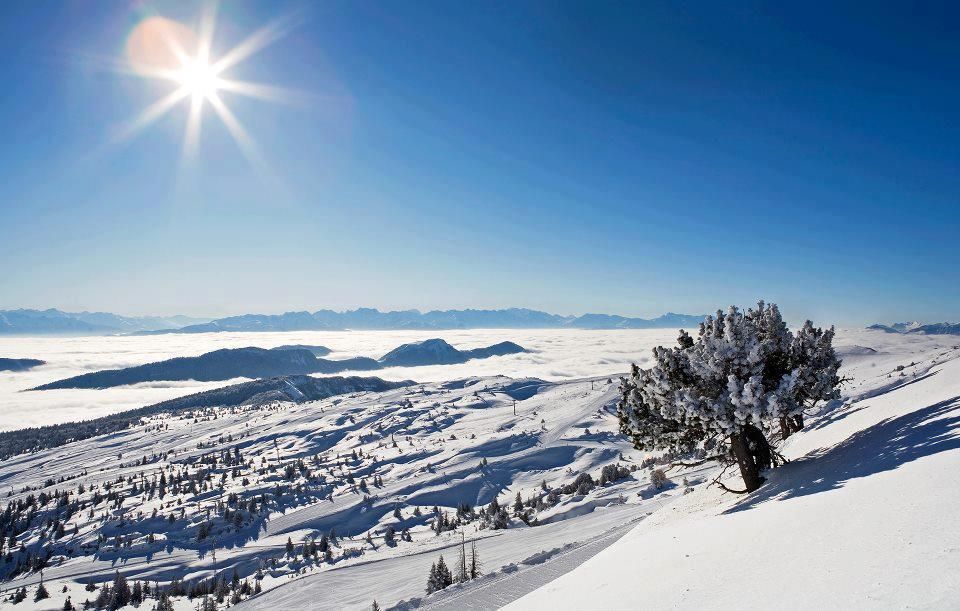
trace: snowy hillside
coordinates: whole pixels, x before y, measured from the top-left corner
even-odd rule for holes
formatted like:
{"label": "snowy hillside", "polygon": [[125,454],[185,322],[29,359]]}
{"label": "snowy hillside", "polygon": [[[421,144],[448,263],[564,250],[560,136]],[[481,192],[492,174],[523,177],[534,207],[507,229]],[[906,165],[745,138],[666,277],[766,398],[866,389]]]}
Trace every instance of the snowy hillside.
{"label": "snowy hillside", "polygon": [[918,354],[917,345],[885,340],[868,354],[859,349],[846,356],[849,373],[858,379],[844,404],[829,411],[785,443],[783,453],[793,462],[776,471],[760,490],[746,498],[723,493],[715,487],[702,487],[642,522],[618,542],[578,568],[509,606],[513,609],[558,608],[843,608],[870,607],[951,608],[960,604],[960,521],[956,509],[960,501],[960,350],[957,346],[929,344]]}
{"label": "snowy hillside", "polygon": [[[751,496],[729,495],[708,484],[719,472],[711,463],[681,471],[633,449],[616,428],[617,380],[607,376],[558,381],[490,376],[419,384],[377,392],[355,392],[299,403],[287,400],[148,416],[136,427],[0,461],[0,490],[11,504],[0,525],[15,536],[3,542],[1,607],[22,592],[18,609],[62,609],[67,596],[76,605],[116,596],[105,584],[120,578],[132,586],[173,588],[173,609],[195,609],[207,595],[252,609],[369,608],[375,599],[382,608],[591,608],[869,606],[953,607],[960,584],[956,473],[960,463],[960,440],[955,431],[960,413],[960,349],[947,338],[863,331],[841,333],[836,342],[852,381],[844,396],[787,441],[781,451],[792,460]],[[455,569],[461,551],[479,557],[479,577],[427,595],[428,572],[441,558]],[[32,601],[41,577],[50,598]],[[657,468],[667,471],[665,481],[652,482]]]}
{"label": "snowy hillside", "polygon": [[[553,548],[607,533],[643,516],[650,501],[635,494],[650,486],[638,464],[625,441],[616,435],[612,410],[617,385],[607,378],[553,384],[535,379],[492,377],[422,385],[379,393],[356,393],[300,404],[273,402],[265,406],[199,410],[178,416],[151,415],[135,428],[0,462],[0,483],[14,505],[10,519],[18,524],[13,554],[4,591],[37,586],[42,562],[45,587],[59,593],[65,585],[74,602],[97,597],[82,588],[111,580],[118,568],[129,582],[193,581],[234,572],[264,589],[263,604],[276,608],[269,590],[276,587],[283,602],[289,580],[301,574],[304,587],[322,583],[323,596],[367,606],[375,595],[387,604],[423,596],[424,565],[460,539],[460,531],[481,542],[484,566],[491,572]],[[359,590],[346,578],[342,590],[331,589],[326,574],[346,575],[386,571],[399,564],[402,577],[395,588]],[[602,467],[619,463],[610,480],[597,487]],[[328,539],[328,552],[302,549]],[[483,515],[496,498],[505,510]],[[520,492],[522,512],[513,506]]]}

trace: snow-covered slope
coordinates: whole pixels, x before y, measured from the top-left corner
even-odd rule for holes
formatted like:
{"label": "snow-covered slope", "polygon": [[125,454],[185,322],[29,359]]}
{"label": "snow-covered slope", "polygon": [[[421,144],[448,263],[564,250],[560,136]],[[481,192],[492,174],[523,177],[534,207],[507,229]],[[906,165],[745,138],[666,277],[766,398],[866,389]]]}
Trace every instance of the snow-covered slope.
{"label": "snow-covered slope", "polygon": [[[434,533],[438,515],[454,518],[461,503],[476,508],[497,499],[510,508],[518,492],[524,500],[545,495],[544,485],[558,489],[586,472],[597,478],[602,467],[619,462],[637,468],[629,445],[615,434],[617,385],[607,378],[554,383],[500,376],[419,385],[380,392],[357,392],[306,403],[275,402],[168,415],[150,415],[134,428],[0,461],[0,489],[14,503],[66,490],[73,505],[67,514],[56,500],[37,500],[27,526],[16,538],[31,554],[50,555],[43,576],[48,588],[72,595],[75,602],[96,598],[81,586],[108,581],[118,569],[131,581],[195,580],[235,570],[250,580],[260,568],[265,592],[255,599],[262,608],[300,608],[291,601],[306,596],[328,608],[369,605],[374,597],[386,605],[423,598],[426,570],[441,552],[451,558],[462,533],[478,543],[486,574],[497,574],[504,565],[534,563],[555,548],[606,536],[648,513],[659,500],[635,494],[649,487],[646,471],[626,472],[606,485],[557,494],[555,500],[529,508],[529,516],[542,526],[528,527],[510,509],[507,528],[500,531],[466,515],[458,529]],[[300,546],[333,530],[339,535],[330,558],[308,559],[284,551],[288,538]],[[21,571],[0,588],[37,587],[39,571]],[[370,574],[395,577],[392,585],[355,586]],[[387,527],[396,528],[397,542],[387,541]],[[50,524],[58,520],[64,525],[61,534]],[[403,529],[409,530],[410,541],[399,540]],[[63,596],[54,596],[52,605],[62,606]],[[14,564],[27,557],[16,550]]]}
{"label": "snow-covered slope", "polygon": [[[195,583],[215,574],[259,581],[264,591],[239,603],[252,609],[369,608],[375,598],[383,608],[591,608],[869,606],[956,607],[960,521],[956,516],[960,405],[960,351],[945,337],[893,334],[865,330],[839,335],[837,343],[852,381],[845,400],[809,422],[782,450],[793,461],[750,498],[727,495],[710,486],[716,466],[669,472],[670,481],[660,490],[651,486],[648,460],[616,433],[616,383],[607,376],[550,382],[494,375],[433,382],[375,392],[354,392],[317,401],[207,408],[179,416],[152,414],[136,427],[0,461],[0,491],[29,521],[20,523],[6,575],[32,550],[51,553],[42,575],[52,598],[32,604],[40,572],[26,569],[0,584],[0,607],[15,588],[27,587],[29,598],[16,609],[61,609],[67,595],[77,605],[97,597],[83,586],[109,581],[118,569],[129,580],[166,583],[179,578]],[[461,542],[477,545],[483,576],[426,596],[427,571],[441,554],[453,565]],[[472,515],[437,535],[438,516],[457,516],[457,505],[486,506],[495,498],[510,510],[505,529]],[[618,463],[628,469],[603,485],[566,490],[578,477]],[[302,555],[302,544],[335,528],[339,536],[328,558]],[[520,495],[532,527],[515,516],[513,503]],[[51,496],[58,490],[69,492],[70,513]],[[180,611],[197,607],[199,601],[178,597],[174,606]]]}
{"label": "snow-covered slope", "polygon": [[960,603],[960,406],[960,350],[953,346],[929,344],[918,355],[915,344],[884,339],[872,354],[859,349],[848,355],[846,373],[857,377],[845,403],[827,412],[785,443],[783,452],[792,462],[774,472],[762,489],[747,497],[726,494],[714,487],[702,487],[642,522],[626,536],[573,571],[515,602],[510,609],[763,608],[956,608]]}

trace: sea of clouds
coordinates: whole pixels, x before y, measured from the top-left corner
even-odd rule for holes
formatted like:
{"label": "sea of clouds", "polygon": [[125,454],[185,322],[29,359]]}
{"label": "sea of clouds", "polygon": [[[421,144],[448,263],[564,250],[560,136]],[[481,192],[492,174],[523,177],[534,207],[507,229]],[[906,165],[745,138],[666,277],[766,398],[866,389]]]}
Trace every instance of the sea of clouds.
{"label": "sea of clouds", "polygon": [[[481,330],[445,331],[355,331],[263,333],[221,333],[186,335],[65,337],[0,337],[0,357],[43,359],[47,364],[27,372],[0,372],[0,431],[92,418],[242,381],[243,379],[212,382],[181,381],[152,382],[101,390],[72,389],[25,392],[30,388],[67,377],[104,369],[115,369],[182,356],[194,356],[217,349],[250,346],[269,348],[286,344],[325,345],[333,351],[327,358],[338,359],[359,356],[379,357],[403,343],[438,337],[463,350],[510,340],[526,348],[531,352],[479,360],[453,365],[387,369],[355,374],[393,380],[410,379],[420,382],[442,381],[474,376],[503,375],[514,377],[535,377],[552,381],[597,376],[615,376],[627,372],[631,363],[648,364],[653,346],[674,344],[677,330]],[[838,336],[838,343],[861,344],[891,339],[878,332],[849,331]]]}
{"label": "sea of clouds", "polygon": [[194,356],[217,349],[253,346],[268,348],[286,344],[324,345],[333,350],[328,359],[367,356],[377,358],[401,344],[438,337],[463,350],[510,340],[526,348],[531,352],[467,362],[463,364],[409,368],[392,368],[355,374],[394,380],[441,381],[474,376],[501,375],[557,380],[595,376],[613,376],[627,371],[631,362],[646,362],[653,346],[673,343],[677,334],[675,330],[588,331],[580,330],[484,330],[444,331],[346,331],[324,332],[178,334],[150,336],[36,337],[0,337],[0,356],[15,358],[38,358],[48,363],[27,372],[0,372],[0,431],[75,420],[84,420],[238,382],[244,379],[212,382],[183,381],[146,383],[101,390],[71,389],[43,391],[26,391],[41,384],[93,371],[126,367],[182,356]]}

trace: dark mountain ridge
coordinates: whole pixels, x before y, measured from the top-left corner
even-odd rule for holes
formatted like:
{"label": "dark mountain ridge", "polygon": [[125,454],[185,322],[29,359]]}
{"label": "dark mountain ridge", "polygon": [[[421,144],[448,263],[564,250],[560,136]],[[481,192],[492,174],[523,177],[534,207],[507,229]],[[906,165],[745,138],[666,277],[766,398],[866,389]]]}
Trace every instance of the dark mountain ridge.
{"label": "dark mountain ridge", "polygon": [[366,357],[357,357],[340,360],[319,359],[315,353],[316,349],[330,351],[323,346],[263,348],[253,347],[215,350],[196,357],[182,357],[121,369],[92,372],[44,384],[31,390],[46,390],[76,388],[96,389],[147,382],[188,380],[217,381],[241,377],[254,379],[279,376],[338,373],[344,371],[371,371],[394,366],[412,366],[462,363],[472,359],[524,352],[522,347],[509,341],[483,348],[460,351],[439,338],[398,347],[379,360]]}
{"label": "dark mountain ridge", "polygon": [[455,348],[441,339],[429,339],[421,342],[410,343],[399,346],[379,359],[379,363],[384,366],[413,366],[459,364],[474,359],[480,359],[517,353],[526,352],[524,348],[512,342],[503,342],[487,347],[462,351]]}
{"label": "dark mountain ridge", "polygon": [[47,364],[44,360],[23,358],[19,359],[7,358],[0,358],[0,371],[25,371],[37,366]]}

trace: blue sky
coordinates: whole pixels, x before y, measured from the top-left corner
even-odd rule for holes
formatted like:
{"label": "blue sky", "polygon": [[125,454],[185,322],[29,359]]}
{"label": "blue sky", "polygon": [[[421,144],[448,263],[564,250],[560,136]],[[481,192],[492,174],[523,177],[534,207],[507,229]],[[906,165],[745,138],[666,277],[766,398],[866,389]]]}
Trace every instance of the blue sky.
{"label": "blue sky", "polygon": [[269,169],[250,164],[208,105],[195,159],[179,162],[188,107],[180,106],[129,141],[112,143],[117,128],[172,88],[108,69],[123,60],[125,40],[142,19],[154,14],[194,25],[201,12],[194,3],[37,1],[0,5],[0,75],[7,91],[0,101],[0,308],[29,307],[211,315],[364,306],[386,309],[524,306],[560,313],[606,312],[646,316],[669,311],[704,312],[729,303],[748,305],[760,297],[779,302],[788,315],[844,324],[905,319],[960,319],[960,197],[960,14],[947,4],[917,6],[852,3],[751,3],[423,2],[225,3],[219,9],[213,47],[215,57],[275,18],[295,14],[296,29],[230,71],[230,76],[290,88],[309,94],[289,105],[222,95],[251,136]]}

